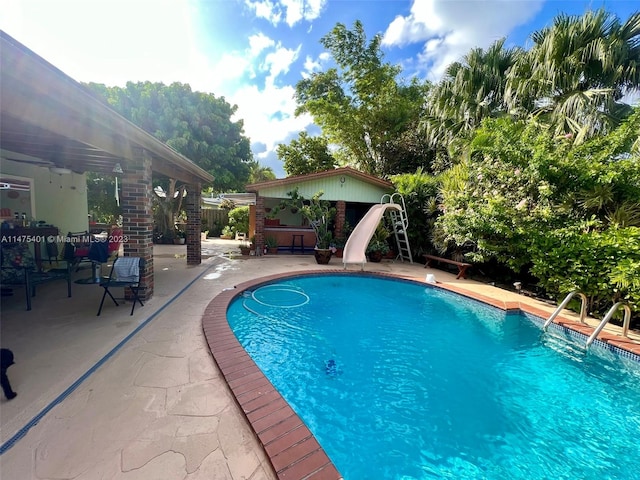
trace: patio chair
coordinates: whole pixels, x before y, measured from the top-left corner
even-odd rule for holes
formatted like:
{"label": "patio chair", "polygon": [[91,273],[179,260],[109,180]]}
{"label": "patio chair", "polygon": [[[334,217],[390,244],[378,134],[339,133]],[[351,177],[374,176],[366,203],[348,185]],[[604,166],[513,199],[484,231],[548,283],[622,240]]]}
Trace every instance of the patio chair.
{"label": "patio chair", "polygon": [[140,279],[143,273],[145,264],[145,259],[138,257],[117,257],[113,263],[108,277],[101,280],[99,284],[104,290],[97,316],[100,316],[104,301],[107,295],[112,299],[116,306],[120,306],[109,289],[118,288],[129,288],[133,295],[133,302],[130,315],[134,315],[133,314],[137,301],[141,306],[145,306],[139,297],[139,293],[141,286]]}
{"label": "patio chair", "polygon": [[52,268],[46,271],[38,271],[33,256],[30,251],[28,245],[24,243],[16,243],[18,244],[2,245],[1,278],[2,287],[11,286],[24,286],[26,299],[27,311],[32,310],[32,299],[36,294],[36,286],[56,280],[66,280],[67,284],[67,296],[71,298],[71,264],[66,261],[64,267],[58,264],[58,268]]}

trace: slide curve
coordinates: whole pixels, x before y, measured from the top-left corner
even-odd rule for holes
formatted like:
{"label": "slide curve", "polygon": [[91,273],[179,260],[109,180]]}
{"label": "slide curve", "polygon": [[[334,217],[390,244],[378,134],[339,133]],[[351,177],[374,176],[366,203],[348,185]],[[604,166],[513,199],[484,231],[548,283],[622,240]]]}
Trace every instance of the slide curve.
{"label": "slide curve", "polygon": [[355,263],[366,264],[366,249],[377,227],[385,212],[389,208],[394,208],[401,211],[401,205],[393,203],[385,203],[373,205],[356,226],[346,242],[343,253],[343,263],[346,267],[347,264]]}

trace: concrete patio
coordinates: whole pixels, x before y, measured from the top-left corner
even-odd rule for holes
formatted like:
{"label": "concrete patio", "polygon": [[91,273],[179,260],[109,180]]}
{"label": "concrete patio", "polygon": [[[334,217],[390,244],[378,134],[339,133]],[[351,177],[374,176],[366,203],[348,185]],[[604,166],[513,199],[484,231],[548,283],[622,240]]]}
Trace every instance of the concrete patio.
{"label": "concrete patio", "polygon": [[[210,240],[203,242],[203,264],[193,267],[186,266],[184,246],[160,245],[154,246],[155,296],[130,316],[130,303],[116,308],[108,299],[101,317],[95,317],[102,290],[94,285],[74,285],[71,300],[64,293],[65,285],[48,285],[37,292],[31,312],[25,312],[22,292],[2,299],[2,346],[14,350],[17,362],[7,372],[18,398],[0,403],[1,436],[5,451],[0,458],[0,476],[4,479],[168,479],[260,480],[277,478],[270,463],[211,356],[202,331],[202,315],[209,302],[224,289],[266,275],[327,268],[316,264],[313,256],[283,255],[244,258],[237,255],[238,241]],[[366,265],[366,270],[383,272],[423,281],[429,272],[440,282],[508,302],[533,302],[540,310],[551,313],[553,306],[471,280],[455,280],[455,275],[418,265],[387,262]],[[340,259],[332,259],[328,268],[343,268]],[[79,271],[77,277],[89,276],[89,270]]]}

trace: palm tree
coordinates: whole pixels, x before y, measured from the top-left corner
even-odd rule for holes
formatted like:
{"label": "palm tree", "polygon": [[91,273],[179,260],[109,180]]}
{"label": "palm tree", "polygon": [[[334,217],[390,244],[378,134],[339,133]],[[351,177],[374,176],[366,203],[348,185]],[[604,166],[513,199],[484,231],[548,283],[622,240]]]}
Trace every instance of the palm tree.
{"label": "palm tree", "polygon": [[263,166],[256,162],[251,163],[251,168],[249,176],[249,184],[262,182],[265,181],[275,180],[276,176],[271,167]]}
{"label": "palm tree", "polygon": [[557,135],[571,134],[577,143],[598,133],[606,133],[630,113],[630,106],[618,102],[625,94],[638,90],[640,86],[640,12],[633,13],[625,23],[621,23],[617,17],[601,9],[587,12],[582,17],[561,15],[554,19],[553,25],[532,34],[534,45],[526,54],[520,56],[509,73],[505,98],[511,112],[530,117],[550,126]]}
{"label": "palm tree", "polygon": [[454,62],[446,70],[443,80],[433,89],[429,98],[428,114],[422,123],[432,144],[444,144],[449,145],[459,136],[465,137],[479,125],[483,118],[505,114],[504,97],[508,71],[522,54],[522,50],[518,48],[504,49],[505,38],[492,44],[486,51],[480,48],[473,49],[463,58],[462,62]]}

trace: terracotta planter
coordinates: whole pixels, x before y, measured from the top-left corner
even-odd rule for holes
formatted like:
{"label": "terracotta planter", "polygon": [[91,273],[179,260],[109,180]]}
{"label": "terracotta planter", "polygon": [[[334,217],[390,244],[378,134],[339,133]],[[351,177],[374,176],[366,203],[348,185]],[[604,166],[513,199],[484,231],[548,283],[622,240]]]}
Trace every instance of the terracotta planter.
{"label": "terracotta planter", "polygon": [[314,255],[317,263],[320,264],[328,264],[331,258],[332,254],[332,250],[330,249],[318,249],[314,250]]}
{"label": "terracotta planter", "polygon": [[342,258],[343,256],[343,251],[344,249],[340,247],[337,247],[335,252],[334,255],[338,258]]}
{"label": "terracotta planter", "polygon": [[267,249],[267,253],[273,255],[277,254],[278,252],[278,247],[268,247]]}

